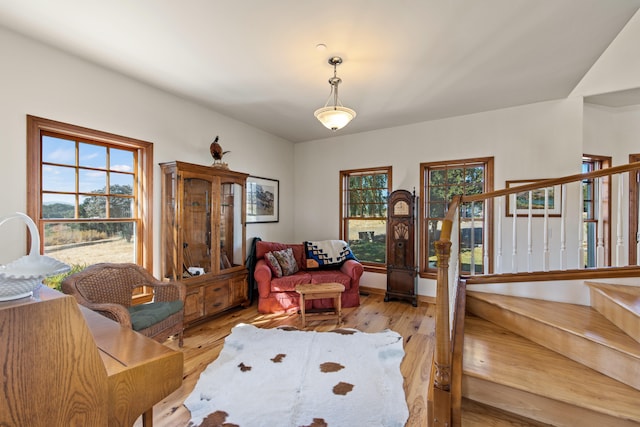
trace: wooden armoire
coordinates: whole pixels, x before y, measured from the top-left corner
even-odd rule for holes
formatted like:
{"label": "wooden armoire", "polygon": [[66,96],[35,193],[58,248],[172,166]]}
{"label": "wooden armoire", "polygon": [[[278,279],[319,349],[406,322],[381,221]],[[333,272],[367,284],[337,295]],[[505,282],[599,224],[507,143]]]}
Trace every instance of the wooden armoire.
{"label": "wooden armoire", "polygon": [[248,305],[248,271],[245,265],[246,254],[245,231],[246,205],[246,181],[248,174],[232,171],[223,167],[207,166],[176,161],[160,164],[162,172],[161,272],[163,278],[182,281],[187,287],[184,316],[186,326],[208,318],[234,306]]}

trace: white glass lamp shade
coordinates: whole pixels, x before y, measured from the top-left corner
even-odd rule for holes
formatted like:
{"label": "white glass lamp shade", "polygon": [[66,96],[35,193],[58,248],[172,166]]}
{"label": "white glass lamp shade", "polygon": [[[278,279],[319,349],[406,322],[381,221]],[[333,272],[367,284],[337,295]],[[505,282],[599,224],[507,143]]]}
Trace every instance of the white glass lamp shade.
{"label": "white glass lamp shade", "polygon": [[335,131],[340,129],[347,125],[352,119],[356,117],[356,112],[353,110],[339,105],[337,106],[329,106],[321,108],[315,111],[314,115],[326,128]]}

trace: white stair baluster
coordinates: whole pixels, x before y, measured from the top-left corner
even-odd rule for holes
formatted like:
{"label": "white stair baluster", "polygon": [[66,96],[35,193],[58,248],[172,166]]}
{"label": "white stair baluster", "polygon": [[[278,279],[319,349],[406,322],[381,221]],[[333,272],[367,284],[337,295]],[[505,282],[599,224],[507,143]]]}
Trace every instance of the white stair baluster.
{"label": "white stair baluster", "polygon": [[548,209],[549,197],[549,189],[548,187],[544,189],[544,213],[543,236],[543,271],[549,271],[549,238],[548,217],[549,213]]}
{"label": "white stair baluster", "polygon": [[528,203],[528,219],[527,228],[528,232],[527,241],[527,271],[532,273],[533,269],[532,264],[533,258],[532,228],[532,217],[533,201],[532,203],[533,197],[533,191],[529,189],[528,196],[529,196]]}
{"label": "white stair baluster", "polygon": [[562,184],[561,189],[561,215],[560,248],[560,270],[567,270],[566,238],[566,198],[567,188],[566,184]]}
{"label": "white stair baluster", "polygon": [[596,268],[601,268],[605,266],[604,234],[603,209],[603,202],[602,200],[604,184],[602,178],[598,178],[597,181],[598,185],[597,186],[598,195],[597,199],[598,207],[597,232],[597,241],[596,264]]}
{"label": "white stair baluster", "polygon": [[[503,223],[502,216],[503,198],[499,196],[497,206],[497,216],[498,220],[497,229],[497,242],[496,273],[500,274],[504,273],[503,269],[502,238],[502,229]],[[488,229],[485,229],[485,234],[488,233]]]}
{"label": "white stair baluster", "polygon": [[471,218],[470,229],[471,227],[470,242],[470,274],[475,276],[475,241],[474,237],[475,231],[475,220],[474,222],[475,212],[474,213],[475,206],[473,200],[470,205]]}
{"label": "white stair baluster", "polygon": [[617,174],[618,186],[618,198],[616,207],[617,211],[617,223],[616,232],[617,236],[616,245],[616,266],[620,267],[623,266],[624,249],[623,244],[623,226],[622,209],[624,194],[624,182],[623,178],[624,174]]}
{"label": "white stair baluster", "polygon": [[584,202],[583,193],[584,189],[582,180],[579,183],[579,189],[578,193],[579,197],[578,220],[578,232],[577,236],[578,246],[578,264],[577,268],[581,269],[585,268],[584,257]]}
{"label": "white stair baluster", "polygon": [[513,221],[512,240],[512,273],[518,273],[518,265],[517,242],[517,200],[516,193],[514,193],[510,196],[512,196]]}

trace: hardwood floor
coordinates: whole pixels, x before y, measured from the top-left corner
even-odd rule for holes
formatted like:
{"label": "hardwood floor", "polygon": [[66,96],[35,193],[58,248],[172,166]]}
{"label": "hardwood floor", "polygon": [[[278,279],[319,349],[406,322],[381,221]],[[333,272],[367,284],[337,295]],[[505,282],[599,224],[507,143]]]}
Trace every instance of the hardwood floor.
{"label": "hardwood floor", "polygon": [[[406,302],[394,301],[384,302],[382,294],[361,295],[361,307],[343,309],[343,327],[354,328],[364,332],[379,332],[390,328],[403,336],[405,356],[401,365],[401,371],[405,380],[404,387],[410,414],[406,427],[427,426],[427,409],[426,398],[429,381],[434,342],[434,306],[429,304],[420,304],[417,308]],[[185,330],[183,349],[179,349],[176,341],[167,341],[165,344],[184,353],[184,374],[182,386],[161,402],[154,406],[154,427],[169,427],[186,426],[190,418],[190,412],[183,406],[183,402],[195,386],[200,374],[219,354],[225,339],[232,327],[239,323],[247,323],[264,328],[272,328],[285,325],[301,328],[301,322],[298,315],[264,315],[257,312],[257,304],[254,303],[251,307],[232,311],[208,322]],[[328,331],[337,328],[334,320],[313,320],[307,322],[306,330]],[[143,424],[140,418],[134,426],[139,427]]]}

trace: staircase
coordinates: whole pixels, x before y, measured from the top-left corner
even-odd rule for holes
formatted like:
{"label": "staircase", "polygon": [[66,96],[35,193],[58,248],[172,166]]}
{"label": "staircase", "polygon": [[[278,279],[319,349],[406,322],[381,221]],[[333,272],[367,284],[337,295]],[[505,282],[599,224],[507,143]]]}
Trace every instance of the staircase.
{"label": "staircase", "polygon": [[467,314],[465,322],[462,391],[463,398],[462,425],[467,426],[610,426],[640,426],[640,288],[627,286],[587,282],[590,289],[591,307],[571,304],[501,295],[467,290]]}

